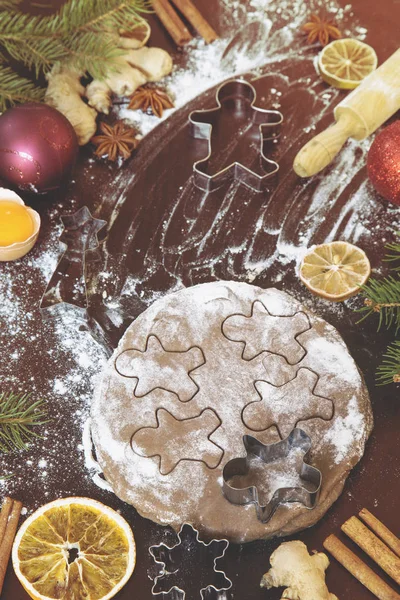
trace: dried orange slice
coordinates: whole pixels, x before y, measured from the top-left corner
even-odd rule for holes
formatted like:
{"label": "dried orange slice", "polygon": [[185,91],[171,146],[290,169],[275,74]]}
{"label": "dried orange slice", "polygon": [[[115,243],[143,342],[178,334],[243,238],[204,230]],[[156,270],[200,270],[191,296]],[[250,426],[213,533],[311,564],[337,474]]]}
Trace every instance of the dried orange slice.
{"label": "dried orange slice", "polygon": [[358,40],[348,38],[344,39],[336,40],[326,46],[319,55],[318,62],[319,69],[321,76],[325,82],[339,89],[353,89],[359,85],[362,81],[366,77],[376,69],[378,61],[375,51],[372,47]]}
{"label": "dried orange slice", "polygon": [[133,572],[136,560],[136,554],[134,538],[129,525],[118,513],[99,502],[86,498],[73,497],[57,500],[40,508],[25,521],[18,532],[13,546],[12,557],[15,572],[26,591],[34,600],[70,599],[79,600],[109,600],[124,586]]}
{"label": "dried orange slice", "polygon": [[303,258],[300,268],[300,279],[310,291],[323,298],[335,301],[342,301],[358,293],[362,285],[366,283],[371,271],[370,263],[364,251],[350,243],[339,241],[312,247]]}

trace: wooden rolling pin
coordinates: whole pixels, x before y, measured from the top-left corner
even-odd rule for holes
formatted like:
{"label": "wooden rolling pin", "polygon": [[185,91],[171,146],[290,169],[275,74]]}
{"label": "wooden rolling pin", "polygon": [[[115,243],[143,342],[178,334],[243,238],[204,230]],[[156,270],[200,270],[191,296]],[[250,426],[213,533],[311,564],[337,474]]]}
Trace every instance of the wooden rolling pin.
{"label": "wooden rolling pin", "polygon": [[299,151],[295,158],[293,167],[296,174],[302,177],[309,177],[319,172],[333,160],[349,137],[359,140],[365,139],[400,108],[400,48],[395,53],[376,70],[372,73],[342,101],[334,109],[335,124],[313,138]]}

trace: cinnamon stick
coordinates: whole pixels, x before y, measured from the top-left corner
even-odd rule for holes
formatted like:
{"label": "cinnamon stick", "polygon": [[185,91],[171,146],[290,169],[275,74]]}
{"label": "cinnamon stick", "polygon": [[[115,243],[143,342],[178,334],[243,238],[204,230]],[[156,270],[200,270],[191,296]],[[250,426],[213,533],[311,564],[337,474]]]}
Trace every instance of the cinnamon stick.
{"label": "cinnamon stick", "polygon": [[14,540],[18,526],[18,524],[22,508],[22,503],[18,501],[12,500],[12,507],[10,515],[6,524],[5,531],[0,543],[0,596],[2,591],[5,576]]}
{"label": "cinnamon stick", "polygon": [[400,595],[396,592],[357,556],[350,550],[334,535],[330,535],[323,543],[324,548],[348,571],[380,600],[400,600]]}
{"label": "cinnamon stick", "polygon": [[12,508],[14,500],[9,497],[5,497],[3,501],[1,510],[0,515],[0,545],[4,535]]}
{"label": "cinnamon stick", "polygon": [[369,511],[363,507],[359,514],[360,517],[378,537],[382,539],[388,547],[392,549],[395,554],[400,557],[400,539],[395,535],[378,519]]}
{"label": "cinnamon stick", "polygon": [[206,43],[210,43],[218,38],[218,35],[196,7],[191,0],[171,0],[178,9],[186,18],[194,28],[204,39]]}
{"label": "cinnamon stick", "polygon": [[343,524],[341,528],[347,536],[351,539],[371,558],[397,583],[400,584],[400,558],[393,553],[383,542],[356,517],[352,517]]}
{"label": "cinnamon stick", "polygon": [[152,0],[154,10],[158,17],[173,39],[175,43],[179,46],[183,45],[189,42],[192,38],[191,34],[172,6],[170,5],[169,0]]}

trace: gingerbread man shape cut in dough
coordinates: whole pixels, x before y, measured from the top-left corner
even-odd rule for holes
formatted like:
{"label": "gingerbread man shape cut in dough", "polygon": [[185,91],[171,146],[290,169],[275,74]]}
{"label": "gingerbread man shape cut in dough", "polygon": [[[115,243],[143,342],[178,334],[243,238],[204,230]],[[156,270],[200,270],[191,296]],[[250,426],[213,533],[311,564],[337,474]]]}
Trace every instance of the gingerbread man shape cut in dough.
{"label": "gingerbread man shape cut in dough", "polygon": [[310,322],[306,314],[300,311],[290,316],[272,315],[261,301],[256,300],[253,304],[250,317],[239,313],[226,318],[222,326],[223,335],[231,341],[244,344],[242,356],[243,360],[251,360],[265,351],[284,356],[290,365],[299,363],[305,357],[306,351],[297,339],[298,336],[311,328]]}
{"label": "gingerbread man shape cut in dough", "polygon": [[133,451],[137,454],[148,458],[159,457],[160,463],[159,467],[161,475],[168,475],[183,460],[190,460],[204,463],[211,469],[215,469],[221,462],[224,452],[218,445],[211,441],[210,436],[221,426],[221,421],[215,412],[211,409],[205,409],[198,416],[182,420],[175,417],[167,410],[161,408],[156,411],[157,427],[145,427],[136,431],[132,437],[131,444]]}
{"label": "gingerbread man shape cut in dough", "polygon": [[286,438],[299,422],[318,417],[324,420],[332,420],[334,413],[333,401],[314,393],[319,379],[318,375],[307,368],[300,368],[295,377],[287,383],[279,387],[274,386],[264,381],[256,381],[254,385],[261,399],[249,404],[243,409],[242,418],[245,425],[253,431],[264,431],[274,425],[278,428],[279,433],[282,438]]}
{"label": "gingerbread man shape cut in dough", "polygon": [[182,402],[186,402],[192,399],[198,391],[198,387],[191,377],[191,372],[197,368],[205,364],[205,358],[201,349],[195,346],[183,351],[174,351],[166,350],[155,335],[150,335],[147,339],[144,351],[135,348],[126,350],[117,357],[115,364],[116,369],[121,376],[132,378],[137,378],[137,383],[134,390],[135,397],[142,397],[156,389],[163,389],[177,395]]}

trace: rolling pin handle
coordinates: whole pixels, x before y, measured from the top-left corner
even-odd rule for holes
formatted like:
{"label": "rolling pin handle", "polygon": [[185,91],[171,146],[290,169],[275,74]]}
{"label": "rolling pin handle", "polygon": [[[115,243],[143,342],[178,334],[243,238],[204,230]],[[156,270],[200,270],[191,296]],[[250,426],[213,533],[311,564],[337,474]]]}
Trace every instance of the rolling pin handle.
{"label": "rolling pin handle", "polygon": [[323,169],[331,162],[354,131],[354,124],[352,120],[343,115],[336,124],[328,128],[316,136],[305,145],[298,153],[295,158],[293,166],[294,170],[299,177],[309,177],[318,173]]}

